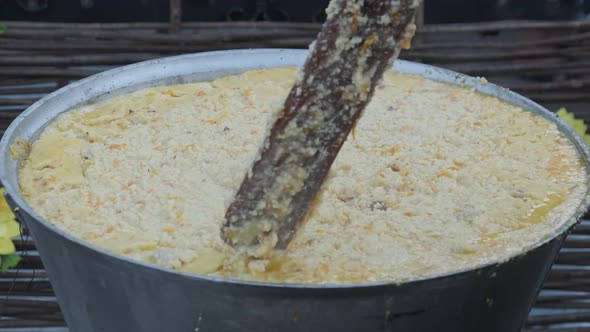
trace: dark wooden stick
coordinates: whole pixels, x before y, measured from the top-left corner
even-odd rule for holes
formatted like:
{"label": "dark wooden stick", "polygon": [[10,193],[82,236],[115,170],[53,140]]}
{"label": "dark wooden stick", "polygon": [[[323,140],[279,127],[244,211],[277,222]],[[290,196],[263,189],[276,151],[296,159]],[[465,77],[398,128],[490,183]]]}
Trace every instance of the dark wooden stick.
{"label": "dark wooden stick", "polygon": [[408,43],[415,30],[413,23],[416,9],[414,0],[404,0],[400,2],[371,0],[364,1],[350,0],[333,0],[328,10],[328,18],[295,85],[286,99],[282,113],[275,123],[261,153],[251,172],[244,180],[234,200],[227,211],[222,236],[227,243],[239,247],[254,246],[257,250],[250,254],[257,256],[268,254],[273,247],[285,248],[303,219],[332,163],[354,124],[371,97],[374,89],[386,69],[388,69],[404,44]]}
{"label": "dark wooden stick", "polygon": [[22,269],[43,269],[43,266],[40,257],[35,255],[36,256],[30,255],[27,255],[23,256],[19,266]]}
{"label": "dark wooden stick", "polygon": [[[14,317],[23,316],[28,316],[32,314],[39,315],[48,314],[52,312],[55,313],[59,313],[59,307],[50,310],[49,312],[48,308],[44,308],[24,306],[4,306],[0,305],[0,312],[4,316],[10,316]],[[63,316],[60,315],[62,320]]]}
{"label": "dark wooden stick", "polygon": [[586,224],[579,224],[574,228],[573,233],[578,234],[586,235],[590,235],[590,225]]}
{"label": "dark wooden stick", "polygon": [[542,102],[575,102],[590,101],[590,94],[582,92],[572,92],[570,93],[566,92],[561,93],[534,93],[536,94],[529,93],[525,93],[527,97],[535,101]]}
{"label": "dark wooden stick", "polygon": [[[566,54],[567,49],[561,50],[551,48],[533,49],[513,50],[493,50],[469,51],[457,52],[456,50],[447,52],[438,50],[434,51],[428,51],[412,50],[405,53],[404,58],[418,59],[430,62],[434,61],[439,62],[454,62],[477,61],[507,60],[516,59],[544,58],[549,56],[562,55]],[[571,52],[566,55],[571,56]]]}
{"label": "dark wooden stick", "polygon": [[38,278],[45,279],[48,277],[46,272],[44,271],[28,270],[24,270],[18,269],[20,270],[10,270],[6,272],[0,272],[0,278],[28,278],[32,280],[34,278]]}
{"label": "dark wooden stick", "polygon": [[[96,25],[66,25],[65,28],[58,24],[59,29],[54,28],[49,31],[42,31],[23,25],[19,28],[13,28],[7,33],[3,34],[2,38],[9,38],[16,35],[19,39],[28,38],[34,39],[45,38],[105,38],[113,40],[122,39],[165,42],[169,40],[179,41],[210,42],[217,40],[223,40],[230,41],[242,38],[252,38],[256,40],[263,40],[274,34],[278,38],[293,38],[304,31],[308,31],[307,35],[312,39],[317,29],[307,30],[304,25],[296,29],[297,25],[283,23],[269,22],[272,24],[258,23],[232,23],[214,22],[205,24],[199,29],[208,29],[212,31],[192,31],[186,28],[187,23],[183,25],[183,31],[188,32],[183,35],[176,34],[172,35],[158,34],[151,30],[146,32],[128,30],[134,24],[119,24],[124,33],[102,28],[89,29]],[[439,48],[447,48],[451,49],[462,48],[474,49],[507,48],[520,49],[534,45],[573,44],[582,40],[587,40],[588,33],[574,33],[552,38],[539,38],[535,40],[490,42],[466,42],[460,43],[452,42],[436,43],[428,42],[416,46],[416,50]],[[421,33],[425,34],[442,29],[450,29],[445,26],[425,26]],[[470,29],[486,29],[475,25],[456,28],[461,31],[465,28]],[[550,22],[540,22],[541,25],[545,25],[549,27],[560,26]]]}
{"label": "dark wooden stick", "polygon": [[[109,41],[101,41],[82,39],[70,39],[57,42],[53,41],[0,38],[0,47],[12,52],[26,52],[19,55],[29,55],[29,59],[33,56],[29,53],[36,51],[52,52],[66,54],[88,50],[94,53],[143,52],[166,53],[200,51],[229,47],[234,48],[270,46],[274,47],[289,46],[301,47],[309,44],[313,39],[313,35],[308,37],[299,37],[265,38],[255,41],[224,41],[192,43],[184,45],[178,44],[167,44],[152,43],[143,41],[125,42],[115,40]],[[496,60],[504,60],[524,58],[535,58],[559,55],[570,58],[578,56],[584,58],[590,50],[590,46],[557,48],[547,46],[522,49],[500,49],[490,51],[489,47],[484,49],[474,49],[467,51],[458,50],[450,46],[454,44],[445,44],[446,51],[432,47],[430,43],[416,46],[412,51],[407,53],[404,57],[433,62],[448,62]],[[35,54],[41,56],[48,56],[48,54]],[[129,54],[128,57],[140,55]],[[113,64],[118,63],[114,59]]]}
{"label": "dark wooden stick", "polygon": [[565,241],[563,245],[564,248],[590,248],[590,239],[585,238],[583,239],[574,238],[570,235],[569,237],[565,239]]}
{"label": "dark wooden stick", "polygon": [[65,321],[58,321],[30,319],[22,320],[0,320],[0,328],[23,328],[46,327],[61,326],[65,326]]}
{"label": "dark wooden stick", "polygon": [[22,78],[23,77],[31,77],[38,78],[42,77],[59,78],[81,78],[86,77],[101,71],[102,70],[89,69],[85,70],[66,68],[44,67],[39,67],[33,68],[26,66],[21,67],[19,66],[0,66],[0,77],[5,76]]}
{"label": "dark wooden stick", "polygon": [[[224,28],[216,29],[211,29],[207,31],[193,31],[189,29],[184,29],[184,33],[165,34],[148,31],[127,30],[119,31],[100,29],[59,29],[45,30],[22,28],[9,30],[1,35],[0,38],[41,40],[52,39],[77,39],[90,38],[106,40],[123,40],[168,43],[201,43],[221,41],[262,40],[270,38],[277,39],[284,38],[307,37],[314,38],[318,30],[294,29],[277,25],[253,24],[237,28],[230,25]],[[574,45],[590,41],[590,32],[580,33],[575,32],[556,37],[529,39],[514,41],[508,41],[482,42],[478,41],[464,42],[431,42],[418,44],[416,49],[435,48],[442,48],[455,49],[459,48],[472,49],[478,48],[483,49],[499,48],[508,49],[521,49],[525,47],[552,45]],[[426,25],[420,33],[424,34],[430,29]]]}
{"label": "dark wooden stick", "polygon": [[70,38],[93,38],[111,40],[125,40],[149,42],[155,42],[176,44],[181,43],[203,43],[225,41],[225,42],[234,41],[259,40],[269,38],[302,37],[313,37],[317,33],[308,31],[287,31],[280,29],[274,29],[253,28],[233,31],[215,31],[197,34],[195,33],[186,35],[177,33],[173,34],[140,33],[136,32],[119,32],[104,30],[69,30],[49,31],[32,29],[28,30],[20,29],[8,30],[0,36],[0,38],[5,38],[20,39],[25,38],[38,40]]}
{"label": "dark wooden stick", "polygon": [[308,37],[293,37],[271,38],[255,41],[223,41],[218,40],[214,42],[201,43],[175,44],[165,44],[146,42],[125,42],[113,40],[111,41],[89,41],[85,39],[71,40],[64,40],[59,42],[38,40],[34,41],[19,39],[0,38],[0,48],[31,52],[39,51],[39,55],[60,54],[65,54],[70,55],[74,52],[85,54],[89,52],[98,53],[105,53],[140,52],[165,54],[172,53],[182,53],[233,48],[288,47],[302,48],[308,46],[314,39],[313,35]]}
{"label": "dark wooden stick", "polygon": [[[151,22],[136,22],[114,23],[79,23],[49,22],[17,21],[2,21],[10,29],[18,28],[19,29],[59,30],[95,30],[99,29],[106,30],[120,30],[124,29],[135,30],[139,29],[142,30],[148,29],[153,30],[164,30],[169,27],[169,23]],[[267,22],[263,21],[249,22],[233,21],[235,22],[182,22],[183,29],[197,29],[204,30],[213,29],[215,30],[232,28],[236,29],[245,28],[280,28],[302,30],[311,30],[319,32],[321,24],[316,23],[294,22]]]}
{"label": "dark wooden stick", "polygon": [[421,32],[426,33],[448,33],[471,32],[501,31],[514,30],[546,30],[553,31],[556,29],[566,29],[571,30],[586,29],[590,29],[590,22],[586,21],[533,21],[515,20],[517,21],[508,20],[506,21],[501,21],[478,23],[441,24],[436,24],[426,25]]}
{"label": "dark wooden stick", "polygon": [[182,0],[170,0],[170,21],[172,28],[173,31],[177,31],[181,28],[182,14]]}
{"label": "dark wooden stick", "polygon": [[543,315],[533,316],[529,317],[526,323],[526,326],[539,325],[544,325],[561,323],[576,322],[590,322],[590,312],[583,312],[579,313],[564,314],[548,315]]}
{"label": "dark wooden stick", "polygon": [[33,282],[27,281],[9,281],[7,282],[0,282],[0,291],[31,291],[48,292],[52,292],[51,284],[47,281],[37,281]]}
{"label": "dark wooden stick", "polygon": [[495,42],[485,41],[459,42],[442,42],[422,43],[416,46],[416,49],[422,50],[423,49],[492,49],[496,48],[505,49],[522,49],[526,47],[532,47],[552,45],[574,45],[578,46],[582,44],[587,44],[590,37],[589,33],[571,33],[573,34],[565,35],[560,37],[552,38],[525,39],[514,41],[493,41]]}
{"label": "dark wooden stick", "polygon": [[25,86],[5,87],[0,84],[0,95],[19,94],[46,94],[56,90],[56,86],[49,86],[29,87]]}
{"label": "dark wooden stick", "polygon": [[11,97],[13,98],[0,98],[0,106],[5,105],[29,105],[33,103],[37,100],[39,99],[35,98],[31,98],[27,97],[19,98]]}
{"label": "dark wooden stick", "polygon": [[0,297],[0,305],[5,306],[25,307],[32,308],[44,308],[48,310],[59,310],[59,305],[56,301],[42,300],[27,300],[9,299],[5,299]]}
{"label": "dark wooden stick", "polygon": [[553,31],[556,29],[569,29],[573,30],[584,29],[590,29],[590,22],[586,21],[543,21],[507,20],[505,21],[501,21],[478,23],[443,24],[438,24],[426,25],[422,32],[426,33],[473,32],[499,31],[516,30],[546,30]]}
{"label": "dark wooden stick", "polygon": [[28,56],[33,55],[35,54],[27,50],[17,49],[12,50],[10,49],[0,49],[0,56]]}
{"label": "dark wooden stick", "polygon": [[0,110],[0,121],[3,120],[9,119],[11,120],[20,114],[25,108],[26,107],[20,106],[16,106],[15,105],[14,110],[7,111],[5,110]]}
{"label": "dark wooden stick", "polygon": [[590,283],[590,270],[575,269],[554,269],[549,272],[548,280],[550,281],[553,279],[562,279],[571,280],[575,278],[589,278],[587,283]]}
{"label": "dark wooden stick", "polygon": [[416,25],[416,30],[419,31],[423,30],[425,25],[425,6],[423,0],[416,11],[415,23]]}
{"label": "dark wooden stick", "polygon": [[505,87],[513,90],[526,91],[553,90],[558,90],[562,89],[570,92],[574,89],[578,89],[590,86],[590,78],[586,78],[582,79],[575,79],[560,81],[556,81],[544,83],[507,83],[502,85]]}
{"label": "dark wooden stick", "polygon": [[550,295],[546,294],[542,292],[541,292],[537,298],[536,303],[555,303],[571,301],[586,300],[590,300],[590,294],[576,294]]}
{"label": "dark wooden stick", "polygon": [[554,309],[590,309],[590,303],[586,302],[561,302],[559,303],[539,303],[535,304],[535,307],[539,308]]}
{"label": "dark wooden stick", "polygon": [[[546,30],[553,31],[557,29],[579,30],[580,29],[590,29],[590,22],[581,20],[577,21],[500,21],[481,23],[447,24],[425,25],[420,32],[433,34],[442,33],[453,33],[520,30]],[[53,29],[109,29],[113,30],[128,29],[166,29],[169,23],[149,22],[102,23],[69,23],[55,22],[57,23],[44,22],[2,21],[10,28],[20,28],[50,30]],[[213,29],[232,27],[249,27],[253,26],[276,27],[286,27],[294,29],[306,29],[320,31],[321,25],[317,23],[291,22],[183,22],[183,28]]]}
{"label": "dark wooden stick", "polygon": [[42,84],[55,84],[55,81],[46,79],[42,79],[20,78],[12,78],[8,79],[0,77],[0,87],[5,88],[9,87],[10,88],[27,87],[31,85]]}
{"label": "dark wooden stick", "polygon": [[[9,48],[45,51],[54,51],[68,55],[48,55],[42,54],[33,55],[28,53],[17,56],[11,55],[5,55],[0,58],[0,65],[49,65],[58,66],[67,64],[74,65],[93,65],[108,64],[113,65],[131,63],[159,57],[161,53],[178,53],[218,49],[225,47],[239,48],[262,47],[298,47],[308,44],[311,38],[291,38],[289,39],[272,39],[256,42],[217,43],[213,44],[184,46],[172,45],[135,45],[127,43],[122,44],[112,43],[96,43],[90,44],[81,42],[75,43],[54,43],[50,42],[28,43],[10,43],[0,39],[0,46],[5,46]],[[575,51],[567,49],[540,49],[509,51],[463,52],[419,51],[407,52],[403,58],[423,61],[441,63],[447,63],[480,61],[489,61],[546,58],[552,56],[562,56],[566,58],[578,58],[582,60],[587,59],[590,52]],[[69,55],[74,52],[90,51],[109,54],[91,54]],[[155,52],[153,53],[136,53],[138,52]],[[117,53],[119,52],[134,52],[132,53]]]}
{"label": "dark wooden stick", "polygon": [[143,61],[160,57],[156,54],[130,53],[126,53],[122,54],[114,54],[98,55],[94,54],[74,55],[65,55],[59,56],[47,55],[25,56],[4,56],[0,57],[0,66],[18,66],[22,65],[37,66],[73,66],[96,65],[117,65]]}
{"label": "dark wooden stick", "polygon": [[523,332],[590,332],[590,327],[552,327],[548,328],[540,328],[524,329]]}
{"label": "dark wooden stick", "polygon": [[13,240],[14,243],[17,251],[22,251],[29,250],[33,251],[36,250],[36,247],[33,241],[31,240]]}
{"label": "dark wooden stick", "polygon": [[518,63],[478,64],[454,64],[444,66],[447,68],[464,73],[477,75],[488,74],[505,74],[528,73],[534,73],[544,70],[546,71],[551,70],[558,73],[565,69],[569,69],[588,68],[590,65],[590,61],[570,62],[566,62],[560,58],[545,58],[538,61],[530,61]]}

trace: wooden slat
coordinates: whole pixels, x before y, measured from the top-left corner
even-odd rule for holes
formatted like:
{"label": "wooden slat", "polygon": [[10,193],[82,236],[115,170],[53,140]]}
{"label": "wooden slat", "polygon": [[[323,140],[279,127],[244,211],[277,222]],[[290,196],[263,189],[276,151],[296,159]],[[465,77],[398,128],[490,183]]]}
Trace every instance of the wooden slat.
{"label": "wooden slat", "polygon": [[[564,21],[560,22],[522,21],[506,21],[479,23],[455,24],[427,25],[422,28],[422,33],[449,33],[497,31],[516,30],[548,30],[552,31],[561,29],[576,30],[590,29],[590,22],[586,21]],[[4,21],[2,22],[10,28],[42,29],[40,30],[55,29],[87,29],[91,30],[98,29],[116,30],[125,29],[168,29],[169,23],[149,22],[102,23],[85,23],[87,24],[58,22],[54,23],[42,22]],[[231,27],[242,28],[246,28],[254,26],[264,28],[279,27],[283,28],[311,30],[319,31],[321,25],[317,23],[289,22],[231,22]],[[182,22],[183,28],[202,29],[218,29],[227,27],[230,23],[226,22]]]}

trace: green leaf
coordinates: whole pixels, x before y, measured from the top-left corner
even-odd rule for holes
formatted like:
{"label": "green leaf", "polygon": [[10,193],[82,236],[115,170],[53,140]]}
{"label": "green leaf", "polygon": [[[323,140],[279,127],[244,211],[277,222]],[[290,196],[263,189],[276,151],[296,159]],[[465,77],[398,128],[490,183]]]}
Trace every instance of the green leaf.
{"label": "green leaf", "polygon": [[1,256],[0,269],[0,271],[5,272],[10,269],[16,268],[21,260],[21,256],[14,254],[10,254],[12,255],[5,255]]}
{"label": "green leaf", "polygon": [[1,23],[0,24],[0,34],[1,34],[7,31],[8,27],[7,29],[7,26]]}
{"label": "green leaf", "polygon": [[576,118],[574,114],[569,112],[564,108],[560,108],[556,114],[560,118],[565,122],[571,126],[583,139],[586,143],[586,144],[590,145],[590,135],[587,134],[587,126],[583,120]]}

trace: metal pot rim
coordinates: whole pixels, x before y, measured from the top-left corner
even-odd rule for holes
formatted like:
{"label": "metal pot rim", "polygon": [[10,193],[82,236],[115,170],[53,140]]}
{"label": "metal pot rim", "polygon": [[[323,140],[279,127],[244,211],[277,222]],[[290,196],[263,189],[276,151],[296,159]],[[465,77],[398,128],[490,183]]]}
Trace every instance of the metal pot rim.
{"label": "metal pot rim", "polygon": [[[83,89],[101,78],[132,73],[140,69],[149,69],[150,67],[172,65],[176,62],[189,61],[213,61],[217,58],[233,57],[237,62],[249,57],[259,64],[255,68],[268,68],[279,67],[263,63],[260,58],[289,58],[287,66],[301,65],[307,54],[307,50],[283,49],[250,49],[246,50],[232,50],[196,53],[150,60],[113,69],[93,75],[68,85],[46,96],[29,107],[16,118],[7,129],[0,143],[0,155],[6,160],[0,161],[0,182],[4,186],[6,199],[12,207],[30,215],[37,222],[50,231],[59,235],[64,241],[68,241],[114,259],[140,267],[195,280],[244,286],[303,289],[349,289],[373,287],[388,287],[415,283],[444,278],[452,278],[494,267],[519,257],[561,236],[565,236],[584,214],[590,205],[590,149],[573,129],[554,114],[538,104],[509,90],[473,77],[436,67],[402,60],[397,60],[392,70],[398,72],[419,75],[426,78],[461,86],[473,88],[478,92],[495,97],[539,115],[556,124],[561,132],[571,141],[584,161],[587,173],[586,184],[588,188],[584,199],[563,225],[550,235],[502,261],[495,261],[452,272],[394,282],[349,283],[337,284],[307,284],[258,282],[186,273],[139,261],[104,250],[66,233],[34,212],[20,196],[16,182],[11,181],[10,167],[16,169],[17,161],[11,160],[10,146],[18,139],[19,129],[25,119],[35,113],[39,113],[47,102],[74,89]],[[45,126],[55,118],[57,114],[44,121],[44,125],[36,129],[36,135],[43,130]],[[124,90],[135,85],[126,86],[122,85],[115,89],[116,92]],[[68,107],[60,112],[68,111],[73,107]],[[242,71],[253,69],[244,67]],[[91,102],[95,97],[85,100]],[[142,81],[143,84],[150,81]]]}

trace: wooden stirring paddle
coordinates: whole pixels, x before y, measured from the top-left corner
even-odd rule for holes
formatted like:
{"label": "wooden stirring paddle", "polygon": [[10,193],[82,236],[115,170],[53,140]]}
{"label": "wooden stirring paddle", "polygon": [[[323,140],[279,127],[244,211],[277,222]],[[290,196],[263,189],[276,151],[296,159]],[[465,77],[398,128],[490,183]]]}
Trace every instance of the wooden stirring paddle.
{"label": "wooden stirring paddle", "polygon": [[341,147],[372,96],[375,88],[386,70],[390,68],[402,48],[408,48],[415,31],[414,19],[419,0],[332,0],[327,10],[328,17],[317,39],[310,47],[310,54],[286,100],[282,111],[265,142],[259,157],[243,181],[238,192],[226,213],[221,235],[225,242],[237,248],[246,248],[248,254],[255,257],[269,256],[273,248],[285,248],[302,222],[312,202]]}

